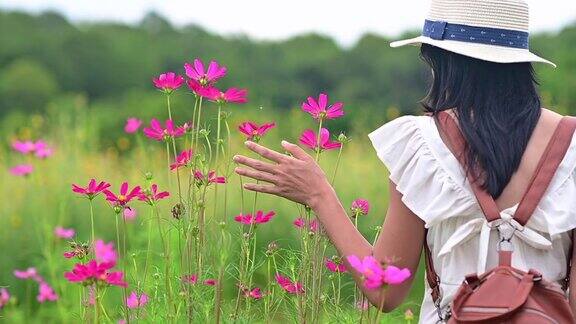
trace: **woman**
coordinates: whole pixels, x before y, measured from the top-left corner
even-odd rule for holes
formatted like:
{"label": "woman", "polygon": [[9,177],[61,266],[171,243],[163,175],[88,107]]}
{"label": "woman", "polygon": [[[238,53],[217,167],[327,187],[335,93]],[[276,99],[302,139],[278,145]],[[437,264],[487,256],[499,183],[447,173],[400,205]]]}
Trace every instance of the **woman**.
{"label": "woman", "polygon": [[[528,7],[524,2],[516,0],[438,0],[432,2],[432,9],[419,38],[392,43],[392,47],[410,44],[421,44],[421,57],[431,68],[433,80],[427,96],[422,102],[427,114],[423,116],[404,116],[386,124],[369,135],[378,155],[390,172],[389,206],[379,240],[373,246],[355,229],[323,172],[308,154],[296,145],[284,141],[281,146],[293,156],[287,156],[251,142],[245,143],[249,148],[271,162],[266,162],[237,155],[234,161],[252,168],[238,167],[235,172],[270,184],[245,184],[246,189],[280,196],[311,207],[341,255],[374,256],[380,260],[393,256],[399,260],[397,266],[416,272],[425,243],[430,248],[433,262],[440,279],[440,298],[436,306],[428,292],[424,297],[420,317],[421,323],[434,323],[445,316],[446,311],[465,275],[476,272],[481,273],[497,265],[498,233],[486,223],[467,179],[465,170],[483,169],[482,186],[495,200],[502,214],[513,215],[535,171],[537,164],[562,116],[541,107],[531,62],[552,63],[533,54],[528,49]],[[511,264],[521,269],[537,268],[547,280],[561,282],[567,277],[567,266],[571,259],[572,229],[576,227],[576,144],[571,142],[570,146],[554,177],[548,190],[526,227],[543,243],[538,245],[528,239],[512,237],[516,249]],[[442,132],[436,127],[439,111],[446,111],[456,119],[468,145],[468,164],[464,169],[451,151]],[[410,288],[411,281],[401,285],[390,287],[383,297],[376,291],[364,290],[364,294],[376,306],[384,297],[384,311],[390,311],[402,303]],[[570,289],[571,308],[576,308],[575,289]],[[355,280],[360,283],[361,279],[356,272]],[[487,240],[481,233],[489,233]]]}

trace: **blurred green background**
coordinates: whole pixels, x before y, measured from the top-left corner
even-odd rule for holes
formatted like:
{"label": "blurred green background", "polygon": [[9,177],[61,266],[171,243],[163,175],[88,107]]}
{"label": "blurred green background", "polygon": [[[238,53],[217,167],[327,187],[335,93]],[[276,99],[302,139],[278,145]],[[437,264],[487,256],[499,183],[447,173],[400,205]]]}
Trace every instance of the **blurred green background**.
{"label": "blurred green background", "polygon": [[[165,184],[164,173],[165,162],[164,147],[138,135],[126,135],[122,129],[127,117],[136,117],[148,122],[151,117],[166,119],[165,98],[152,87],[151,78],[167,70],[183,74],[183,63],[198,57],[204,60],[214,59],[228,67],[229,74],[219,85],[224,88],[233,86],[249,89],[249,104],[228,107],[233,134],[240,121],[251,120],[258,122],[276,121],[278,125],[265,140],[265,144],[278,149],[281,138],[296,141],[303,129],[315,127],[310,118],[299,110],[300,103],[308,96],[317,96],[319,92],[329,93],[331,100],[344,101],[346,116],[327,125],[333,133],[344,132],[353,139],[345,149],[336,188],[345,206],[359,196],[370,200],[373,207],[370,215],[360,221],[362,231],[370,241],[375,235],[374,227],[382,223],[387,204],[387,171],[374,154],[365,135],[382,124],[403,114],[418,114],[421,110],[417,102],[424,95],[429,74],[418,58],[418,48],[389,49],[389,39],[368,33],[351,48],[342,48],[332,39],[314,34],[303,35],[283,41],[255,41],[242,37],[221,37],[194,25],[176,28],[158,14],[150,13],[137,26],[109,23],[89,23],[73,24],[57,13],[49,12],[37,15],[0,11],[0,195],[0,286],[8,286],[23,307],[11,310],[13,322],[29,323],[58,318],[75,318],[65,310],[74,308],[78,298],[39,308],[25,283],[15,279],[11,271],[35,265],[62,296],[67,290],[61,274],[73,264],[59,257],[66,245],[53,239],[52,230],[55,225],[77,228],[80,238],[86,240],[89,232],[88,206],[84,200],[77,199],[70,191],[70,183],[86,184],[91,177],[110,181],[116,189],[123,180],[142,184],[144,172],[153,171],[161,184]],[[559,65],[557,69],[539,65],[537,69],[544,105],[564,114],[576,114],[576,23],[554,34],[537,34],[532,39],[532,49]],[[275,209],[278,214],[275,224],[262,228],[259,252],[263,252],[270,241],[277,240],[283,248],[296,247],[296,233],[290,224],[298,214],[294,204],[273,198],[261,199],[260,209]],[[33,161],[36,170],[30,178],[17,178],[8,173],[9,167],[26,162],[26,158],[11,151],[10,144],[14,139],[25,140],[46,139],[55,149],[54,156],[44,161]],[[173,112],[178,123],[191,119],[194,99],[187,89],[181,88],[173,97]],[[114,232],[107,231],[115,223],[111,210],[101,201],[96,204],[98,237],[114,240]],[[143,216],[139,216],[131,229],[132,245],[140,248],[145,240]],[[403,308],[417,309],[423,292],[423,278],[420,272],[409,300]],[[239,199],[238,185],[231,185],[230,219],[235,215]],[[331,175],[336,159],[335,153],[327,153],[322,164]],[[242,138],[235,134],[233,152],[245,152],[241,146]],[[211,105],[207,110],[209,123],[215,118]],[[137,206],[138,214],[147,216],[146,208]],[[174,202],[166,202],[165,211]]]}

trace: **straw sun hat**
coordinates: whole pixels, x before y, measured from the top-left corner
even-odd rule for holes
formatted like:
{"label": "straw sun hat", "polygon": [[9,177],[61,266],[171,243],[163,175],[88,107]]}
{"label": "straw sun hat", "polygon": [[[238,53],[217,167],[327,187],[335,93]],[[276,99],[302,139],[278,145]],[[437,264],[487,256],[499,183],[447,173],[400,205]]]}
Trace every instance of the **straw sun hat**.
{"label": "straw sun hat", "polygon": [[431,8],[428,17],[425,21],[421,36],[410,39],[397,41],[390,44],[391,47],[398,47],[406,45],[419,45],[423,43],[431,45],[459,54],[487,61],[502,63],[535,62],[547,63],[555,67],[557,65],[530,52],[529,47],[529,9],[527,3],[521,0],[432,0]]}

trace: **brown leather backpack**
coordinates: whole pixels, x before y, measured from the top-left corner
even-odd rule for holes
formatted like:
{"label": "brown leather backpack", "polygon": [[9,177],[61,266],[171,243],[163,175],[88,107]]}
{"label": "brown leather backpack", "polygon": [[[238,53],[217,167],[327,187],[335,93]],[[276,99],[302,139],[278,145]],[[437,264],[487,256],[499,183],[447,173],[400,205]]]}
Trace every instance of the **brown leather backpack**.
{"label": "brown leather backpack", "polygon": [[[545,280],[539,272],[532,269],[527,272],[511,267],[511,256],[513,249],[510,239],[517,228],[507,223],[503,223],[497,227],[501,238],[499,246],[499,265],[480,275],[468,274],[454,297],[447,314],[443,315],[439,307],[441,297],[440,280],[434,269],[430,250],[425,243],[426,274],[428,283],[432,291],[432,297],[439,312],[440,319],[452,323],[528,323],[532,324],[547,323],[576,323],[564,291],[567,286],[570,269],[568,269],[565,287]],[[535,173],[514,215],[514,219],[521,227],[526,224],[545,193],[557,169],[569,148],[576,126],[576,118],[564,117],[559,124],[544,153],[540,160]],[[452,117],[447,112],[440,112],[438,116],[439,128],[445,136],[451,149],[462,165],[466,165],[466,142],[458,126]],[[467,171],[467,176],[481,208],[488,222],[500,219],[500,212],[496,203],[489,193],[482,189],[474,172]]]}

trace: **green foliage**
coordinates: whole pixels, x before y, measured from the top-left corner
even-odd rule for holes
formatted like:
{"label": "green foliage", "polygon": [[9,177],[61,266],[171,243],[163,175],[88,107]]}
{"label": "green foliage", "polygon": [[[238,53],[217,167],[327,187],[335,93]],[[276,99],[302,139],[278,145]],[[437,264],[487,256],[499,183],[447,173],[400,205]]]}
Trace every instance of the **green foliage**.
{"label": "green foliage", "polygon": [[15,61],[5,68],[0,74],[0,117],[2,111],[15,110],[34,111],[38,111],[43,108],[47,103],[58,91],[58,85],[51,72],[40,64],[32,60],[24,59],[20,59]]}

